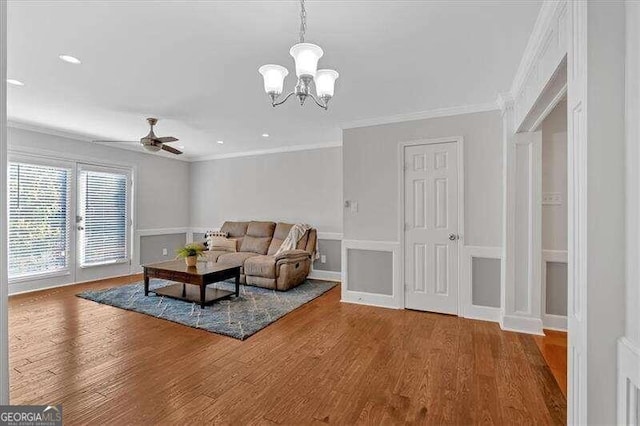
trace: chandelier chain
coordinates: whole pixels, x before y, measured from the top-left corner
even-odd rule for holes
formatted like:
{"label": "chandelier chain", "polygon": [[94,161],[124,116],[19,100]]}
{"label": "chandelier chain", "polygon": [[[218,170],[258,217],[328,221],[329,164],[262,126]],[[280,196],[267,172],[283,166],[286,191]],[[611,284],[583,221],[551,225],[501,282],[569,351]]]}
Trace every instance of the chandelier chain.
{"label": "chandelier chain", "polygon": [[300,18],[301,22],[300,24],[299,41],[300,43],[304,43],[305,39],[306,27],[307,29],[306,17],[305,0],[300,0],[301,11],[300,12]]}

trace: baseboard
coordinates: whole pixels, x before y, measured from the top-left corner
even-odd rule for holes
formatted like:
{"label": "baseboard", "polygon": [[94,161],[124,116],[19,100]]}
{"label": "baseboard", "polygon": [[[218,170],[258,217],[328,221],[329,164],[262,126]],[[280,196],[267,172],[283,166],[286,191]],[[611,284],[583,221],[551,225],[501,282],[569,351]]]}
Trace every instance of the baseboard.
{"label": "baseboard", "polygon": [[618,424],[632,425],[636,425],[640,424],[640,347],[636,345],[626,337],[623,337],[618,340],[617,356],[618,360],[617,365],[618,375],[617,418]]}
{"label": "baseboard", "polygon": [[500,323],[501,315],[501,308],[483,306],[473,305],[469,305],[463,308],[462,315],[464,318],[487,321]]}
{"label": "baseboard", "polygon": [[[112,276],[91,280],[51,285],[47,286],[43,286],[32,288],[29,286],[24,287],[20,287],[20,284],[16,284],[12,286],[9,286],[9,296],[31,293],[47,290],[83,284],[99,282],[106,280],[127,277],[135,275],[139,275],[143,272],[135,272],[125,275],[118,275]],[[30,284],[33,282],[28,282],[24,284]],[[18,288],[16,292],[15,288]]]}
{"label": "baseboard", "polygon": [[397,305],[397,303],[392,295],[385,295],[361,292],[350,291],[343,288],[341,302],[364,305],[395,309],[403,309],[403,307]]}
{"label": "baseboard", "polygon": [[308,278],[313,279],[322,280],[326,281],[341,282],[342,280],[341,272],[332,271],[318,270],[312,270],[308,277]]}
{"label": "baseboard", "polygon": [[544,328],[547,329],[567,332],[567,316],[548,314],[544,314],[542,320]]}
{"label": "baseboard", "polygon": [[543,324],[541,319],[535,318],[511,315],[502,315],[500,322],[501,329],[508,331],[539,335],[544,335],[543,328]]}

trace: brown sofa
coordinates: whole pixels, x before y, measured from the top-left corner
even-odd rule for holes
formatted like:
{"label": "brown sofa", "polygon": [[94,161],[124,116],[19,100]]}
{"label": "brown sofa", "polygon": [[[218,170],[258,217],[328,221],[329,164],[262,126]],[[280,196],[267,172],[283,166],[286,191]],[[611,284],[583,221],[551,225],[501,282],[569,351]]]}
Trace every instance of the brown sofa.
{"label": "brown sofa", "polygon": [[228,238],[237,240],[237,252],[211,250],[204,252],[208,259],[213,262],[235,264],[242,266],[241,271],[241,283],[272,289],[284,291],[303,283],[310,272],[316,245],[317,233],[315,229],[309,230],[298,243],[296,249],[288,251],[275,255],[293,225],[285,223],[263,222],[228,222],[224,223],[220,230],[227,233]]}

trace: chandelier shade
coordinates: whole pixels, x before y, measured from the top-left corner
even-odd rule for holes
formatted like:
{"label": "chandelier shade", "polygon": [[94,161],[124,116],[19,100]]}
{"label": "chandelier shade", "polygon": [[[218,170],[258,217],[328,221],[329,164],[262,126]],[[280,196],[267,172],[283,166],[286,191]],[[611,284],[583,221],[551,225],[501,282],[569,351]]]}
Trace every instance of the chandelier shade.
{"label": "chandelier shade", "polygon": [[264,82],[264,88],[266,93],[271,94],[280,95],[283,90],[283,85],[285,77],[289,74],[288,70],[284,67],[279,65],[272,64],[268,64],[260,67],[258,72],[263,76]]}
{"label": "chandelier shade", "polygon": [[[307,99],[313,100],[315,104],[324,110],[328,110],[328,104],[334,94],[335,83],[340,74],[334,70],[326,69],[318,70],[318,62],[324,53],[321,47],[314,44],[305,42],[306,20],[305,0],[300,0],[300,25],[299,42],[292,47],[289,53],[294,59],[297,78],[297,83],[291,92],[279,99],[283,91],[284,80],[289,71],[283,66],[272,64],[263,65],[258,70],[263,77],[264,83],[264,89],[271,100],[271,105],[275,107],[284,103],[294,95],[302,107]],[[315,84],[316,96],[312,91]]]}
{"label": "chandelier shade", "polygon": [[290,48],[290,54],[293,58],[295,62],[296,72],[297,77],[306,76],[315,77],[319,59],[323,56],[324,52],[319,46],[309,43],[299,43]]}
{"label": "chandelier shade", "polygon": [[331,98],[334,94],[335,82],[339,75],[335,70],[326,69],[322,69],[317,71],[315,79],[316,92],[318,97],[323,98]]}

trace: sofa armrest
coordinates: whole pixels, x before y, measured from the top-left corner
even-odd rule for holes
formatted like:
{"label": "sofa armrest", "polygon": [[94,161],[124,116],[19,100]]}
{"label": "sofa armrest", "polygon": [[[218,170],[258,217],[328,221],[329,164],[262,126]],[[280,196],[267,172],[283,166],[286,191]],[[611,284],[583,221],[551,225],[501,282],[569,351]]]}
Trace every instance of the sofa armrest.
{"label": "sofa armrest", "polygon": [[276,256],[276,262],[280,263],[283,261],[287,261],[289,260],[294,261],[305,260],[303,259],[311,258],[311,254],[305,250],[296,249],[294,250],[289,250],[281,253]]}

